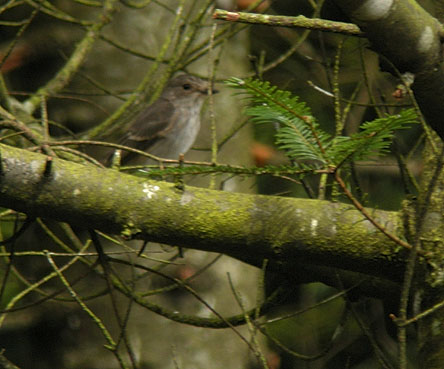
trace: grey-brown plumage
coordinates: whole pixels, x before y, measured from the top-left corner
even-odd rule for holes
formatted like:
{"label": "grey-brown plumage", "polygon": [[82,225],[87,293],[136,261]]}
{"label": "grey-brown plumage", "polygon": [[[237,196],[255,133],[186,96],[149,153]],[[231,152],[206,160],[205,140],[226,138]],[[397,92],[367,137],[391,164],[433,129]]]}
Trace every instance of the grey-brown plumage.
{"label": "grey-brown plumage", "polygon": [[[208,93],[209,83],[197,77],[185,74],[181,74],[169,81],[160,97],[137,116],[135,120],[124,137],[120,140],[119,144],[141,150],[162,158],[177,159],[180,154],[185,154],[194,143],[200,128],[200,114],[203,103]],[[151,162],[148,158],[126,151],[122,151],[121,160],[121,165],[143,165]]]}

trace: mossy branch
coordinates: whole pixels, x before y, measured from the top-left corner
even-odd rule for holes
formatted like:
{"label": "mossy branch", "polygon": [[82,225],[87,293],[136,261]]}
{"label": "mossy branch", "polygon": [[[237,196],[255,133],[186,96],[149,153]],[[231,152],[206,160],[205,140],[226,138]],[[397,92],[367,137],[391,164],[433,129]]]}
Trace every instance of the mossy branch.
{"label": "mossy branch", "polygon": [[[132,238],[171,244],[201,250],[226,254],[253,265],[261,266],[264,259],[270,260],[270,265],[278,268],[299,263],[340,268],[346,270],[357,271],[397,281],[403,267],[403,258],[395,244],[373,226],[351,205],[314,200],[231,193],[186,186],[184,190],[179,190],[171,183],[147,180],[108,169],[74,163],[55,158],[49,161],[47,156],[0,144],[1,163],[0,172],[0,206],[23,212],[32,217],[45,217]],[[369,209],[375,219],[393,233],[398,233],[402,226],[397,213]]]}
{"label": "mossy branch", "polygon": [[233,12],[218,9],[217,8],[213,14],[213,18],[216,19],[235,22],[280,27],[302,28],[306,29],[330,32],[359,37],[365,37],[364,33],[356,25],[349,23],[331,21],[317,18],[308,18],[302,15],[296,16],[278,16],[262,14],[239,12]]}

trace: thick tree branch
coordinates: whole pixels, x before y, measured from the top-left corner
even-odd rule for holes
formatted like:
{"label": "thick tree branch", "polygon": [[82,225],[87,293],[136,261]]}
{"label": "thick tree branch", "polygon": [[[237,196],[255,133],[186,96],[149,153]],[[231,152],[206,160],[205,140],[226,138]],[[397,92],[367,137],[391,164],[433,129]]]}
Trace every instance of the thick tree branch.
{"label": "thick tree branch", "polygon": [[[147,180],[112,170],[77,164],[59,159],[48,161],[46,156],[0,144],[1,163],[0,174],[0,206],[17,210],[33,216],[50,218],[129,237],[171,244],[196,249],[226,254],[259,267],[266,258],[276,267],[288,268],[299,263],[333,267],[398,280],[403,267],[403,250],[398,250],[395,244],[382,234],[356,210],[350,205],[322,201],[230,193],[186,186],[184,191],[176,189],[174,184]],[[397,213],[368,209],[373,216],[390,231],[396,233],[402,227]]]}
{"label": "thick tree branch", "polygon": [[352,0],[335,0],[335,2],[366,35],[371,43],[371,47],[379,54],[385,56],[401,73],[408,72],[413,74],[415,78],[412,88],[419,105],[427,121],[440,137],[444,139],[444,126],[442,120],[444,113],[444,70],[442,56],[442,47],[443,29],[441,24],[413,0]]}

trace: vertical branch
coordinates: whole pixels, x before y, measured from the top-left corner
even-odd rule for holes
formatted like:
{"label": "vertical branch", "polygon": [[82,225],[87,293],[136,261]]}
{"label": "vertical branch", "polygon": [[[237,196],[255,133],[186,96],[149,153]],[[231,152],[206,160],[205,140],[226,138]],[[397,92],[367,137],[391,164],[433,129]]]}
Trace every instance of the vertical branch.
{"label": "vertical branch", "polygon": [[[120,335],[119,340],[116,341],[115,346],[116,352],[120,342],[123,341],[127,352],[133,367],[136,367],[136,362],[135,355],[131,346],[130,345],[126,329],[127,323],[129,317],[130,309],[127,312],[124,319],[122,319],[119,312],[118,303],[115,293],[114,285],[111,280],[112,274],[112,270],[97,234],[95,230],[90,229],[89,232],[91,240],[98,253],[98,258],[103,270],[103,276],[106,282],[107,287],[109,292],[108,293],[111,301],[111,305],[118,325],[120,329]],[[132,301],[130,301],[130,308],[132,305]]]}
{"label": "vertical branch", "polygon": [[[208,74],[210,82],[210,86],[208,90],[209,100],[209,113],[211,132],[211,161],[213,164],[217,164],[217,159],[219,147],[218,148],[217,133],[217,129],[215,117],[214,106],[214,100],[213,91],[214,81],[216,73],[216,69],[218,65],[219,57],[214,56],[216,52],[214,48],[214,39],[217,29],[217,23],[213,22],[212,30],[209,41],[210,45],[209,54],[209,68]],[[209,188],[213,188],[214,190],[215,184],[216,176],[212,174]],[[223,51],[221,47],[220,52]]]}
{"label": "vertical branch", "polygon": [[[420,204],[415,215],[415,228],[413,236],[412,245],[413,246],[409,256],[404,276],[400,299],[399,316],[396,322],[403,323],[407,321],[407,313],[417,258],[419,251],[421,237],[424,229],[424,221],[426,217],[427,209],[429,208],[432,195],[436,191],[436,187],[444,166],[444,159],[443,161],[444,149],[438,157],[438,161],[432,177],[429,183],[423,200]],[[407,369],[407,326],[404,324],[398,324],[399,367],[401,369]]]}
{"label": "vertical branch", "polygon": [[334,101],[335,123],[335,136],[342,136],[343,127],[343,121],[341,117],[341,101],[339,83],[339,78],[340,64],[341,56],[344,42],[345,41],[341,40],[338,45],[337,52],[335,56],[334,66],[333,71],[333,89]]}

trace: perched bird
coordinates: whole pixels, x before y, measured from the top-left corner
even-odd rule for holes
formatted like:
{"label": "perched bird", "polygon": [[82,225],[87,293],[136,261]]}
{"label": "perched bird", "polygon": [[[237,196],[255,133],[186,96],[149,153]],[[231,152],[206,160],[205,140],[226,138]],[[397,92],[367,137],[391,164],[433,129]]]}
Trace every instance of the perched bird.
{"label": "perched bird", "polygon": [[[169,81],[160,97],[137,116],[126,134],[120,140],[119,144],[147,152],[161,158],[178,159],[180,154],[184,154],[192,147],[200,129],[200,114],[203,103],[208,93],[209,83],[197,77],[186,74],[180,74]],[[144,165],[152,162],[149,158],[124,150],[121,155],[121,165]]]}

